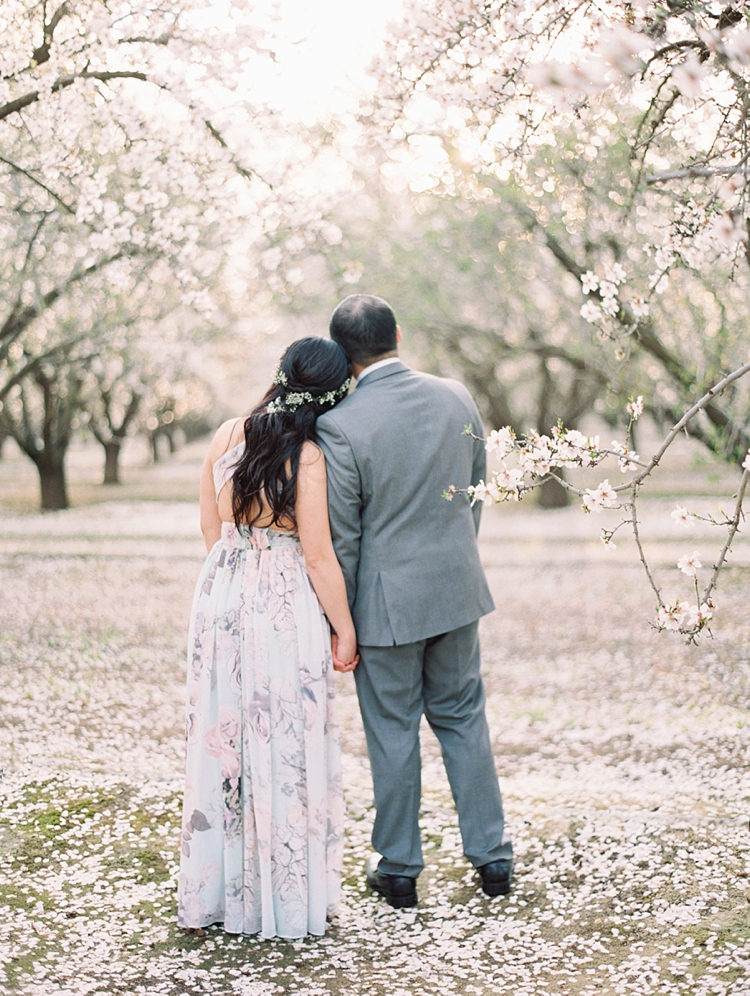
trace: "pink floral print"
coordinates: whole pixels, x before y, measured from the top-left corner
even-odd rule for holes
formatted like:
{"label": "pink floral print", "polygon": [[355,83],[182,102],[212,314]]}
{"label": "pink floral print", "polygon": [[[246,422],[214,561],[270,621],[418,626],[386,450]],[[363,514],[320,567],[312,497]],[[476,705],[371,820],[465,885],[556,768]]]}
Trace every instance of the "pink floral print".
{"label": "pink floral print", "polygon": [[297,534],[225,524],[219,541],[210,552],[197,585],[189,634],[186,785],[183,814],[178,923],[184,927],[199,927],[222,921],[227,932],[296,938],[325,932],[326,920],[338,908],[343,847],[343,802],[339,738],[335,714],[329,629],[307,575]]}

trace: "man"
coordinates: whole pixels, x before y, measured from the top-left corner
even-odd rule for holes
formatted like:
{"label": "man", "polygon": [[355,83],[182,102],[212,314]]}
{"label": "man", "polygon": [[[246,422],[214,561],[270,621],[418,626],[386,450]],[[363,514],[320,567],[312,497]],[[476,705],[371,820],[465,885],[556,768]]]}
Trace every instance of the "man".
{"label": "man", "polygon": [[481,508],[461,496],[448,503],[441,495],[450,484],[462,489],[484,477],[487,457],[483,443],[463,433],[468,424],[481,436],[480,418],[468,391],[460,383],[412,371],[397,358],[401,333],[389,304],[377,297],[359,294],[344,298],[331,316],[330,335],[350,357],[358,387],[347,399],[318,419],[317,434],[326,457],[330,517],[335,549],[345,577],[361,655],[355,678],[372,770],[376,811],[372,840],[375,851],[366,868],[368,884],[397,909],[417,904],[416,879],[424,866],[418,823],[421,788],[419,725],[423,712],[438,738],[457,811],[465,855],[477,869],[486,895],[508,893],[512,869],[512,846],[504,830],[504,816],[485,715],[477,620],[494,608],[478,554],[476,538]]}

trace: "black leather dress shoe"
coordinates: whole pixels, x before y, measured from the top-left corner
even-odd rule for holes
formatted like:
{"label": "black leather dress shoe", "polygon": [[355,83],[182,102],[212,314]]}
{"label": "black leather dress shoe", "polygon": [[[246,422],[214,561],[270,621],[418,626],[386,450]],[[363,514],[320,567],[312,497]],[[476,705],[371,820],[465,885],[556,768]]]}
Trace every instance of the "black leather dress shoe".
{"label": "black leather dress shoe", "polygon": [[483,891],[488,896],[504,895],[510,893],[513,865],[512,859],[499,859],[476,868],[479,874]]}
{"label": "black leather dress shoe", "polygon": [[376,867],[379,860],[379,855],[372,855],[367,859],[366,870],[366,882],[372,890],[384,896],[389,905],[395,909],[414,907],[418,902],[416,887],[416,880],[412,877],[380,873]]}

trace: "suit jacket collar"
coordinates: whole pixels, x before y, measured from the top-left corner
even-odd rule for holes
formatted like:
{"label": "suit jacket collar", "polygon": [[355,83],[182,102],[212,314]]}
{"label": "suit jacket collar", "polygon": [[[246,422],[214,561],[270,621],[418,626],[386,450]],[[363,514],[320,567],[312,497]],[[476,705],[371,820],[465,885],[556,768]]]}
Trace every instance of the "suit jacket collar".
{"label": "suit jacket collar", "polygon": [[367,386],[387,377],[411,371],[409,367],[399,360],[398,362],[391,363],[374,371],[365,378],[362,383],[357,385],[355,392],[367,388]]}

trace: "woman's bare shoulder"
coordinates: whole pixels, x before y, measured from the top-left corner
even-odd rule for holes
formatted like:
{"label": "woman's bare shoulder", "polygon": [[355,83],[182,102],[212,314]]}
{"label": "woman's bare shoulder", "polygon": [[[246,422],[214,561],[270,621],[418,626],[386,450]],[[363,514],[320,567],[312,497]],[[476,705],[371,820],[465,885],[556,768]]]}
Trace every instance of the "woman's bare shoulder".
{"label": "woman's bare shoulder", "polygon": [[226,421],[218,428],[213,438],[209,448],[208,455],[209,460],[214,462],[225,452],[242,441],[244,437],[243,429],[244,421],[244,417],[237,417]]}
{"label": "woman's bare shoulder", "polygon": [[322,450],[314,441],[308,440],[302,444],[300,452],[300,466],[311,467],[320,465],[325,466],[325,458]]}

